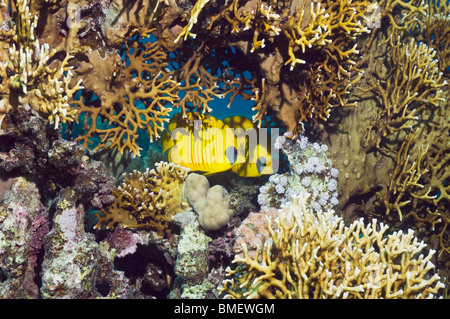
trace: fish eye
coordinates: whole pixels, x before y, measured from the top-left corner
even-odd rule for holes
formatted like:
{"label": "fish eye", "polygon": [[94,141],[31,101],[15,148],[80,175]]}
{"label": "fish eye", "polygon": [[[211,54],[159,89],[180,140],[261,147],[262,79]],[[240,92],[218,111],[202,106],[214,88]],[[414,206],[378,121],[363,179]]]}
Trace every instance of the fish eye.
{"label": "fish eye", "polygon": [[261,157],[259,158],[258,159],[256,165],[258,173],[261,174],[264,169],[267,165],[267,159],[265,157]]}
{"label": "fish eye", "polygon": [[238,154],[238,151],[236,147],[232,146],[231,146],[226,149],[225,154],[230,163],[233,164],[236,162]]}

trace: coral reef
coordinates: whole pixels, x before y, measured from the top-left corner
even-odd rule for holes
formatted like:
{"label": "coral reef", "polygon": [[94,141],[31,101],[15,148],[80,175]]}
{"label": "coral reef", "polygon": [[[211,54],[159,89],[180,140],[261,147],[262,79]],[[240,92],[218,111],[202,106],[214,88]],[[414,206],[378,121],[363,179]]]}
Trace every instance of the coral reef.
{"label": "coral reef", "polygon": [[[85,232],[83,218],[85,213],[82,205],[72,206],[73,202],[67,202],[66,207],[59,207],[54,217],[54,223],[52,229],[45,238],[45,252],[42,264],[42,282],[41,293],[43,298],[80,298],[84,299],[105,297],[112,298],[141,298],[140,283],[134,283],[121,272],[115,269],[114,261],[116,257],[122,257],[132,252],[136,244],[133,240],[127,242],[120,240],[121,247],[117,246],[118,238],[123,239],[127,235],[117,236],[115,240],[111,237],[98,243],[93,234]],[[101,284],[107,284],[108,290],[102,293]]]}
{"label": "coral reef", "polygon": [[[257,252],[256,257],[250,259],[245,242],[243,245],[243,257],[236,257],[234,261],[237,265],[234,270],[228,269],[228,277],[222,289],[228,298],[352,298],[359,299],[382,298],[433,298],[444,285],[437,274],[433,273],[435,268],[431,260],[435,251],[424,251],[426,244],[415,237],[413,231],[386,234],[388,226],[374,220],[366,226],[361,218],[346,227],[342,218],[332,211],[316,213],[306,206],[307,193],[302,193],[300,197],[294,197],[291,204],[285,205],[278,213],[275,227],[268,219],[268,227],[271,237]],[[262,262],[257,261],[260,253]]]}
{"label": "coral reef", "polygon": [[[67,52],[76,58],[70,63],[76,66],[73,82],[82,78],[84,89],[81,98],[71,103],[80,116],[76,118],[82,133],[75,137],[84,145],[94,150],[117,148],[121,153],[130,151],[135,157],[141,149],[137,142],[138,136],[147,133],[151,139],[158,138],[172,108],[181,108],[181,112],[209,113],[214,109],[208,104],[216,98],[228,97],[231,105],[238,94],[245,100],[254,100],[257,113],[253,120],[261,125],[265,114],[274,111],[293,133],[302,132],[304,122],[328,118],[330,108],[355,104],[348,101],[349,89],[360,77],[350,78],[354,74],[359,75],[361,71],[353,66],[359,53],[354,38],[371,31],[366,26],[369,3],[365,1],[304,1],[289,3],[272,1],[262,2],[254,0],[243,3],[234,1],[224,4],[213,1],[188,2],[184,5],[171,1],[143,1],[138,14],[135,5],[116,2],[106,3],[93,1],[90,5],[79,6],[79,13],[83,20],[70,25],[69,32],[58,35],[64,39],[55,51],[60,52],[64,42]],[[51,25],[62,25],[61,21],[54,21],[47,17],[46,32],[51,33],[45,40],[57,38],[54,30],[49,30]],[[69,10],[62,14],[63,4],[51,6],[52,10],[59,12],[71,21],[77,17]],[[221,63],[225,57],[229,65],[226,69]],[[188,19],[187,26],[179,22]],[[214,12],[208,19],[206,12]],[[114,53],[114,49],[119,50],[120,56]],[[80,39],[74,35],[80,31]],[[196,34],[195,41],[191,39]]]}
{"label": "coral reef", "polygon": [[[329,147],[329,157],[341,172],[338,177],[338,189],[341,199],[336,209],[344,209],[346,215],[375,217],[398,227],[405,224],[420,232],[425,241],[442,252],[448,252],[448,224],[447,220],[448,202],[446,175],[444,167],[448,157],[448,145],[444,140],[448,139],[448,71],[443,67],[448,49],[443,45],[437,45],[441,35],[449,31],[437,15],[436,26],[426,22],[434,12],[448,10],[448,6],[431,3],[427,5],[424,1],[379,1],[379,19],[380,27],[373,30],[370,36],[364,40],[364,58],[359,62],[358,67],[364,66],[365,71],[358,88],[351,91],[360,104],[358,108],[335,112],[323,130],[321,138]],[[440,253],[438,257],[444,265],[449,255]]]}
{"label": "coral reef", "polygon": [[[291,0],[287,1],[265,0],[142,0],[138,1],[70,0],[0,0],[0,298],[440,298],[449,296],[450,261],[449,168],[449,1],[401,0]],[[252,129],[276,128],[281,133],[265,159],[280,151],[280,170],[269,176],[223,172],[202,176],[169,162],[168,156],[162,153],[159,137],[177,127],[174,116],[185,119],[189,128],[195,121],[245,117]]]}
{"label": "coral reef", "polygon": [[[186,37],[188,33],[205,36],[205,30],[213,36],[229,32],[233,40],[232,44],[242,48],[244,52],[257,60],[262,78],[259,83],[259,89],[255,94],[254,99],[257,103],[254,108],[257,112],[253,119],[261,125],[264,115],[271,109],[277,112],[277,116],[286,124],[288,130],[297,134],[302,131],[304,122],[321,118],[326,119],[331,108],[341,106],[354,105],[347,102],[349,87],[357,81],[350,79],[350,75],[361,72],[354,67],[358,51],[353,39],[361,34],[371,32],[366,26],[366,13],[370,3],[366,1],[303,1],[287,2],[269,1],[265,2],[257,1],[232,1],[222,6],[214,2],[201,2],[202,6],[194,6],[190,11],[190,17],[197,17],[198,21],[202,16],[198,11],[206,12],[214,7],[220,8],[218,13],[203,21],[199,21],[194,26],[190,20],[180,33]],[[314,55],[314,61],[309,58],[310,54]],[[280,45],[285,40],[289,45]],[[290,65],[287,71],[284,65]]]}

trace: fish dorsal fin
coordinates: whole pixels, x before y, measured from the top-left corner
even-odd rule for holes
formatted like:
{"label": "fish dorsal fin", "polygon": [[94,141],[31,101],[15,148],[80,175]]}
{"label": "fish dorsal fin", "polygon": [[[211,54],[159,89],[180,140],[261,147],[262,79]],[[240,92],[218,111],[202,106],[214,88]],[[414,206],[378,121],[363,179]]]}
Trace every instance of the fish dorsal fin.
{"label": "fish dorsal fin", "polygon": [[237,128],[241,128],[245,130],[249,129],[250,128],[256,128],[256,124],[252,122],[252,120],[245,117],[236,115],[237,116],[231,116],[224,119],[223,122],[224,123],[230,127],[235,129]]}
{"label": "fish dorsal fin", "polygon": [[163,153],[164,153],[169,149],[175,145],[175,141],[172,138],[172,132],[178,127],[185,125],[185,119],[183,119],[182,114],[183,113],[177,113],[171,117],[168,124],[167,125],[167,129],[163,130],[162,135]]}

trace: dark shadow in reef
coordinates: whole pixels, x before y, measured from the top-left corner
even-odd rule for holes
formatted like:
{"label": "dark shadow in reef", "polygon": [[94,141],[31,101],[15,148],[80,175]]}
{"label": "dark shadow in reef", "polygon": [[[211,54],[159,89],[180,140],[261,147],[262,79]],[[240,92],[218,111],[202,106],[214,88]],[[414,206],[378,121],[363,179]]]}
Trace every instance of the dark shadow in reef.
{"label": "dark shadow in reef", "polygon": [[[139,245],[135,253],[119,258],[115,258],[114,263],[115,269],[119,270],[124,272],[125,276],[133,282],[145,276],[149,264],[155,265],[164,270],[164,275],[169,275],[174,279],[173,267],[166,261],[162,252],[158,249],[156,245],[150,244],[148,245]],[[167,286],[160,290],[153,287],[144,280],[141,289],[141,293],[161,299],[167,298],[171,287],[167,287]]]}

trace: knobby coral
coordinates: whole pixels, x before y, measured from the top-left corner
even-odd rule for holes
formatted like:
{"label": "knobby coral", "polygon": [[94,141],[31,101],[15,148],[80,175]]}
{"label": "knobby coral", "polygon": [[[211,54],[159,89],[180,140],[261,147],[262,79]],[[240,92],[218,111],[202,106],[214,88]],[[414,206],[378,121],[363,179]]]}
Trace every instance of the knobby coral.
{"label": "knobby coral", "polygon": [[183,195],[198,215],[199,224],[206,230],[217,230],[225,226],[229,221],[234,212],[230,207],[230,197],[225,188],[219,185],[215,185],[210,188],[208,179],[204,176],[192,172],[186,179],[184,187]]}
{"label": "knobby coral", "polygon": [[268,217],[268,227],[271,237],[258,251],[255,258],[250,259],[245,242],[243,246],[243,257],[236,256],[233,263],[238,263],[234,270],[228,269],[228,279],[224,281],[222,289],[226,298],[352,298],[360,299],[379,298],[432,298],[438,296],[439,290],[444,287],[431,260],[436,251],[425,251],[426,244],[415,237],[412,229],[405,233],[401,231],[387,234],[388,226],[374,220],[365,226],[363,219],[355,221],[349,226],[345,226],[343,219],[331,210],[316,214],[305,205],[308,194],[303,193],[279,211],[274,225]]}

